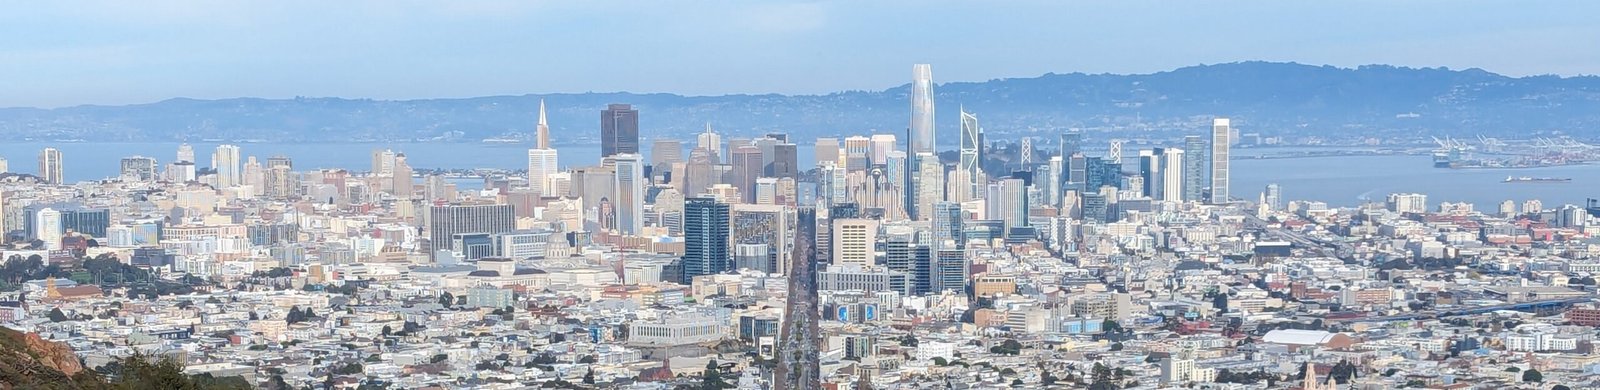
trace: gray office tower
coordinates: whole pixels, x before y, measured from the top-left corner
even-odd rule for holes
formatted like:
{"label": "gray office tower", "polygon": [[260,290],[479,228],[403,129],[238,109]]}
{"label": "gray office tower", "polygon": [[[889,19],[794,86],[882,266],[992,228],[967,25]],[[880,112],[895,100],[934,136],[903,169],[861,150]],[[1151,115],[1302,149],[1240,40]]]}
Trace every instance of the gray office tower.
{"label": "gray office tower", "polygon": [[1204,138],[1200,136],[1185,136],[1184,149],[1188,154],[1183,161],[1183,167],[1182,200],[1187,201],[1203,201],[1203,190],[1209,179],[1206,167],[1209,161],[1207,157],[1206,144]]}
{"label": "gray office tower", "polygon": [[792,143],[780,143],[772,146],[773,155],[769,158],[773,161],[765,167],[765,175],[768,177],[783,178],[798,178],[800,170],[797,158],[797,145]]}
{"label": "gray office tower", "polygon": [[1075,153],[1065,157],[1067,160],[1067,167],[1065,186],[1064,190],[1069,190],[1082,192],[1098,190],[1098,187],[1093,187],[1088,184],[1091,180],[1088,176],[1089,171],[1088,158],[1081,153]]}
{"label": "gray office tower", "polygon": [[509,232],[515,230],[515,213],[512,205],[485,204],[481,205],[446,205],[429,207],[429,237],[432,250],[429,256],[436,256],[439,250],[460,251],[465,248],[455,248],[454,244],[456,236],[462,234],[486,234],[490,235]]}
{"label": "gray office tower", "polygon": [[601,131],[602,153],[600,157],[604,158],[623,153],[639,153],[639,128],[638,111],[634,109],[628,104],[610,104],[607,109],[601,111]]}
{"label": "gray office tower", "polygon": [[728,204],[717,202],[715,198],[705,197],[686,198],[684,206],[683,219],[685,251],[682,260],[683,269],[681,283],[685,285],[692,284],[692,277],[703,275],[718,274],[730,269],[728,248],[730,233],[730,212]]}
{"label": "gray office tower", "polygon": [[1064,157],[1072,156],[1074,154],[1082,152],[1081,148],[1082,140],[1082,133],[1074,131],[1063,133],[1060,137],[1059,143],[1060,151],[1060,155]]}

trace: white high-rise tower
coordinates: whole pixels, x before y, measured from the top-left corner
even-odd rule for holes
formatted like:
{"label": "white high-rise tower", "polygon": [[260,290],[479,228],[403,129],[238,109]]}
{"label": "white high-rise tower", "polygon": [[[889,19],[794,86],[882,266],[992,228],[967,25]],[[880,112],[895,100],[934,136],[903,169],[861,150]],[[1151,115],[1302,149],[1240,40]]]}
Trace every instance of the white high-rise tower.
{"label": "white high-rise tower", "polygon": [[[942,171],[936,176],[921,171],[928,164],[920,160],[927,158],[932,159],[931,163],[937,163],[934,128],[934,104],[933,100],[931,64],[914,64],[913,69],[913,80],[910,99],[911,107],[910,125],[908,129],[908,162],[909,170],[903,192],[906,214],[919,219],[924,219],[922,215],[928,211],[920,209],[924,200],[919,196],[942,191],[943,184],[937,182],[944,177]],[[934,177],[933,181],[924,182],[924,177]],[[937,187],[937,190],[930,188],[924,186]]]}
{"label": "white high-rise tower", "polygon": [[36,212],[34,220],[35,224],[34,230],[36,238],[44,242],[47,250],[56,250],[61,248],[63,235],[62,216],[60,212],[51,208],[45,208]]}
{"label": "white high-rise tower", "polygon": [[177,149],[175,162],[188,162],[192,163],[195,162],[195,153],[193,147],[186,143],[182,143]]}
{"label": "white high-rise tower", "polygon": [[936,153],[934,127],[935,110],[933,98],[931,64],[915,64],[913,70],[914,77],[911,93],[911,110],[909,150],[908,155],[915,155],[919,153]]}
{"label": "white high-rise tower", "polygon": [[1214,118],[1211,151],[1211,164],[1210,203],[1221,204],[1229,201],[1229,151],[1231,135],[1230,122],[1228,118]]}
{"label": "white high-rise tower", "polygon": [[542,196],[556,195],[549,191],[549,177],[558,172],[558,154],[556,150],[550,147],[549,141],[547,117],[543,100],[541,100],[538,117],[536,147],[528,151],[528,187]]}
{"label": "white high-rise tower", "polygon": [[242,184],[242,175],[240,169],[240,147],[232,145],[219,145],[216,149],[212,157],[212,166],[216,171],[217,186],[220,188],[227,188]]}
{"label": "white high-rise tower", "polygon": [[62,154],[57,148],[46,148],[41,151],[39,158],[39,176],[43,182],[53,184],[64,184]]}
{"label": "white high-rise tower", "polygon": [[956,170],[962,172],[962,179],[966,181],[959,184],[960,194],[951,194],[952,198],[961,201],[976,198],[978,192],[981,167],[980,155],[981,131],[976,115],[966,112],[964,108],[960,110],[959,161]]}

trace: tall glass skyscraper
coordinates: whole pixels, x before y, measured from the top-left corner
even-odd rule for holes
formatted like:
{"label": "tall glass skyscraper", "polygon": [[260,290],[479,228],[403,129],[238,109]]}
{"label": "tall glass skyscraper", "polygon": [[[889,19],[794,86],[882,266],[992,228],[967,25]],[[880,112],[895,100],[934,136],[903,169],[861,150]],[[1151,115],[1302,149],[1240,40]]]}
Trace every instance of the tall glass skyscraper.
{"label": "tall glass skyscraper", "polygon": [[685,251],[682,260],[682,284],[690,285],[694,276],[716,274],[729,269],[728,241],[730,236],[729,208],[727,204],[717,202],[715,198],[706,197],[686,198],[684,206],[684,237]]}
{"label": "tall glass skyscraper", "polygon": [[911,109],[909,151],[908,155],[925,152],[930,153],[936,153],[934,126],[935,111],[933,98],[931,64],[916,64],[913,68],[913,79],[911,95]]}
{"label": "tall glass skyscraper", "polygon": [[1183,148],[1187,154],[1184,158],[1183,169],[1182,200],[1199,202],[1205,200],[1202,196],[1204,188],[1208,181],[1206,165],[1210,162],[1206,154],[1206,146],[1204,138],[1200,136],[1186,136]]}

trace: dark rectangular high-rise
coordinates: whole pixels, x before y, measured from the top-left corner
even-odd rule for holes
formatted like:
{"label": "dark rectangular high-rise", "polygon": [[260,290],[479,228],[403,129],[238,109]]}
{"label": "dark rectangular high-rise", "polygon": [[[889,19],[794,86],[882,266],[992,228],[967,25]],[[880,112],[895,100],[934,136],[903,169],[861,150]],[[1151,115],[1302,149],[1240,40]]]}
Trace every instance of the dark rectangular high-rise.
{"label": "dark rectangular high-rise", "polygon": [[717,202],[715,198],[705,197],[687,198],[684,204],[683,221],[685,253],[682,259],[683,269],[680,284],[689,285],[695,276],[721,273],[731,268],[729,262],[730,213],[728,204]]}
{"label": "dark rectangular high-rise", "polygon": [[602,158],[624,153],[639,153],[639,132],[638,111],[634,109],[628,104],[611,104],[601,112],[601,126]]}
{"label": "dark rectangular high-rise", "polygon": [[773,156],[769,156],[772,162],[766,168],[764,173],[767,177],[786,178],[798,178],[800,170],[797,161],[797,145],[790,143],[781,143],[773,146]]}

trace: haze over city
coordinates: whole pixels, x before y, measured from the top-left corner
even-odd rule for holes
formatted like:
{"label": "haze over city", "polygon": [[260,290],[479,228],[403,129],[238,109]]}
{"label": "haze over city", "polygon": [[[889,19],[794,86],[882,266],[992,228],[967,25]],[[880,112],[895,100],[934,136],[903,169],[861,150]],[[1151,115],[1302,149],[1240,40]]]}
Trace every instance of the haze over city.
{"label": "haze over city", "polygon": [[0,389],[378,390],[382,389],[873,390],[1065,389],[1132,390],[1600,389],[1600,76],[1600,6],[1583,2],[1264,2],[646,1],[256,2],[156,1],[0,5],[0,310]]}

